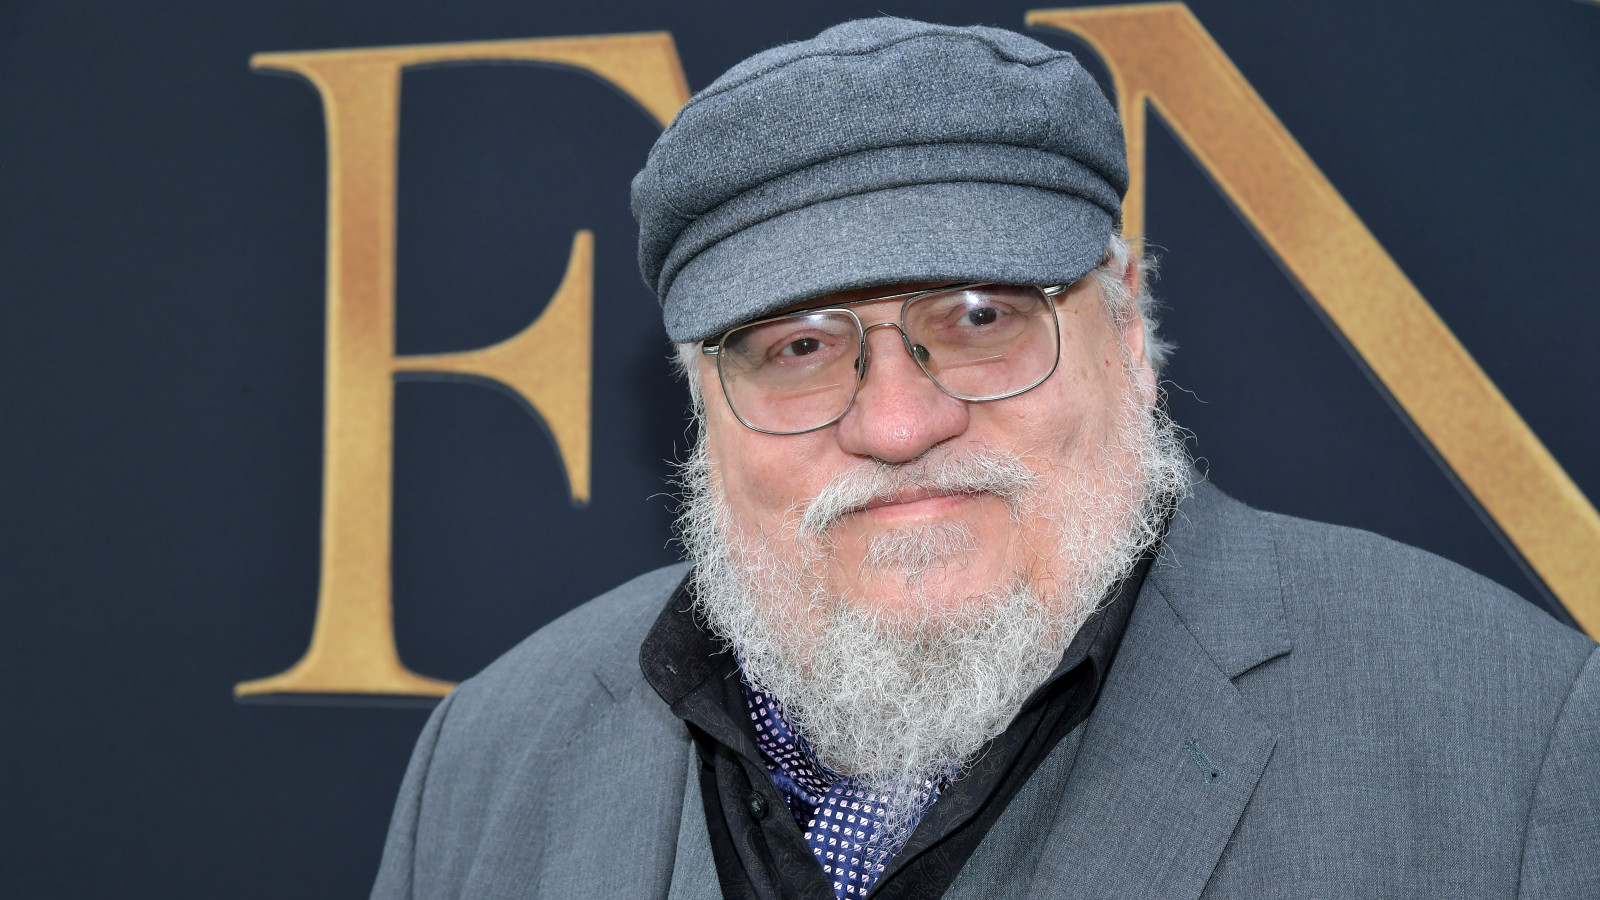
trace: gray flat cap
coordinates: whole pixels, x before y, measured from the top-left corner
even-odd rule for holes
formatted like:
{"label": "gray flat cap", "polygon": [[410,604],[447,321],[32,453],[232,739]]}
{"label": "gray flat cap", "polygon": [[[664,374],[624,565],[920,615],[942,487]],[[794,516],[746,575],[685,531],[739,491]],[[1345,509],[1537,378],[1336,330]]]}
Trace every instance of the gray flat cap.
{"label": "gray flat cap", "polygon": [[1042,284],[1071,283],[1101,260],[1128,184],[1122,124],[1098,86],[1072,55],[1010,31],[985,27],[948,27],[889,17],[842,23],[810,40],[770,49],[738,64],[689,101],[658,140],[632,186],[632,208],[640,226],[639,262],[644,278],[662,301],[667,332],[675,342],[702,340],[780,307],[835,291],[915,281],[987,281]]}

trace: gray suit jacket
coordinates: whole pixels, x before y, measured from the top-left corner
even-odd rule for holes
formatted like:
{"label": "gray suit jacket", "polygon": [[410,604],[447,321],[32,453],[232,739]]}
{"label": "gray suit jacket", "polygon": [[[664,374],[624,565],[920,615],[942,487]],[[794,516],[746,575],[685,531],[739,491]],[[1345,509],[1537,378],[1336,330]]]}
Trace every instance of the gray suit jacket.
{"label": "gray suit jacket", "polygon": [[[1097,708],[1051,755],[980,845],[947,896],[1107,897],[1600,897],[1600,660],[1594,644],[1498,586],[1441,559],[1370,534],[1252,510],[1204,484],[1173,521],[1164,554],[1147,578]],[[718,893],[698,792],[689,787],[691,746],[685,729],[643,680],[637,659],[640,642],[685,570],[680,566],[649,573],[575,610],[532,636],[441,702],[422,733],[394,813],[374,898],[716,897]]]}

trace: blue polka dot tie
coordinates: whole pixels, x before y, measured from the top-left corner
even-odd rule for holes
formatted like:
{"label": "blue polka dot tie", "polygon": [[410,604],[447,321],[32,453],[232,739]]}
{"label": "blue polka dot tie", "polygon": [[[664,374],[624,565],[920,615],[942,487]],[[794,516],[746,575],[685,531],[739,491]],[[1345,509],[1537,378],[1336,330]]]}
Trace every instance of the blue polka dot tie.
{"label": "blue polka dot tie", "polygon": [[[776,698],[745,683],[744,688],[758,748],[763,754],[769,775],[780,791],[839,900],[862,897],[882,873],[886,863],[901,846],[900,842],[874,841],[884,816],[884,798],[866,791],[855,779],[834,773],[816,759],[803,737],[793,733]],[[943,788],[943,781],[922,786],[919,820]]]}

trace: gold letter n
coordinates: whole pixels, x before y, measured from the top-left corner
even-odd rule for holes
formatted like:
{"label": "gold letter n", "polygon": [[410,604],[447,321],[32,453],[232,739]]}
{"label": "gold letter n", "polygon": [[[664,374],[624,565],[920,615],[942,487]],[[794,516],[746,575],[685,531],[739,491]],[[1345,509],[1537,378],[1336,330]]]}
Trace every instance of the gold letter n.
{"label": "gold letter n", "polygon": [[574,502],[587,502],[590,489],[590,401],[593,237],[587,230],[575,234],[565,275],[545,311],[523,331],[496,345],[461,353],[397,357],[394,351],[395,196],[401,70],[410,65],[470,61],[524,61],[569,66],[594,74],[624,91],[664,125],[688,97],[686,84],[670,34],[653,33],[267,54],[254,56],[252,67],[297,72],[317,87],[324,107],[328,151],[327,338],[321,568],[317,609],[309,649],[293,667],[275,676],[237,684],[236,696],[282,693],[444,695],[453,685],[409,671],[400,660],[394,638],[391,603],[392,432],[394,379],[397,373],[432,373],[489,379],[519,394],[543,418],[555,440]]}
{"label": "gold letter n", "polygon": [[1306,293],[1327,316],[1534,572],[1591,636],[1600,636],[1600,515],[1183,3],[1141,4],[1029,11],[1026,22],[1075,34],[1101,55],[1112,75],[1128,140],[1132,179],[1123,210],[1126,233],[1136,237],[1143,231],[1145,106],[1151,104]]}

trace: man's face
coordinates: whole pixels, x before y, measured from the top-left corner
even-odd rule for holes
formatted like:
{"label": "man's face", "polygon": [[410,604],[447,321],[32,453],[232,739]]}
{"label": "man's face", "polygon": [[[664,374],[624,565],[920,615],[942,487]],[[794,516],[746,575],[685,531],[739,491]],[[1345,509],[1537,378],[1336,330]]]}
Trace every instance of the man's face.
{"label": "man's face", "polygon": [[[1061,335],[1060,365],[1043,384],[1014,398],[978,403],[958,400],[942,392],[911,358],[894,328],[870,330],[871,365],[851,408],[837,423],[810,433],[776,436],[753,431],[737,421],[720,391],[713,358],[699,359],[706,398],[706,438],[709,463],[719,482],[728,513],[743,533],[763,536],[768,548],[798,541],[796,516],[830,484],[877,464],[900,466],[934,465],[965,456],[998,453],[1019,458],[1045,487],[1074,472],[1079,482],[1096,483],[1101,472],[1132,472],[1134,460],[1108,458],[1133,452],[1121,438],[1130,404],[1148,410],[1155,397],[1154,376],[1144,356],[1144,331],[1138,314],[1114,319],[1094,278],[1083,278],[1055,300]],[[915,598],[918,605],[956,607],[1021,576],[1049,595],[1068,574],[1058,571],[1060,524],[1020,515],[1015,499],[992,493],[945,493],[912,487],[873,497],[864,508],[845,513],[827,527],[820,573],[833,597],[892,615]],[[910,572],[881,551],[898,537],[922,535],[949,545],[935,566]],[[865,326],[898,320],[899,300],[853,306]],[[920,285],[889,286],[822,297],[806,306],[900,293]]]}
{"label": "man's face", "polygon": [[[1054,300],[1061,336],[1060,364],[1045,382],[1015,397],[987,402],[956,401],[928,379],[890,327],[869,331],[871,362],[854,404],[838,422],[814,432],[776,437],[744,427],[729,408],[709,358],[698,358],[707,409],[701,443],[684,468],[679,534],[695,566],[696,605],[706,624],[739,654],[743,675],[778,699],[822,762],[841,773],[861,775],[900,820],[911,822],[920,786],[951,775],[1010,723],[1028,695],[1046,679],[1099,602],[1159,536],[1170,506],[1182,494],[1188,469],[1180,437],[1158,408],[1139,315],[1111,316],[1095,278],[1085,278]],[[896,319],[900,302],[853,306],[866,327]],[[904,284],[826,298],[840,302],[901,292]]]}

